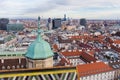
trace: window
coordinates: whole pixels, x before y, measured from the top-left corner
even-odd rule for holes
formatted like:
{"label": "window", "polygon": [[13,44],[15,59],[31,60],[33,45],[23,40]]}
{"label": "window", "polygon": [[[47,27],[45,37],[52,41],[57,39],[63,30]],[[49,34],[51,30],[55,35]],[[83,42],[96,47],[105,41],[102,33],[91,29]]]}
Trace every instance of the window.
{"label": "window", "polygon": [[21,63],[21,59],[19,57],[19,65]]}
{"label": "window", "polygon": [[1,59],[1,63],[4,63],[4,59]]}
{"label": "window", "polygon": [[21,64],[21,68],[24,68],[23,64],[22,66]]}
{"label": "window", "polygon": [[19,64],[18,66],[17,64],[17,68],[20,68]]}
{"label": "window", "polygon": [[6,69],[5,68],[5,66],[2,66],[2,70]]}
{"label": "window", "polygon": [[10,69],[10,66],[7,66],[7,69]]}
{"label": "window", "polygon": [[15,66],[12,66],[12,69],[15,69]]}

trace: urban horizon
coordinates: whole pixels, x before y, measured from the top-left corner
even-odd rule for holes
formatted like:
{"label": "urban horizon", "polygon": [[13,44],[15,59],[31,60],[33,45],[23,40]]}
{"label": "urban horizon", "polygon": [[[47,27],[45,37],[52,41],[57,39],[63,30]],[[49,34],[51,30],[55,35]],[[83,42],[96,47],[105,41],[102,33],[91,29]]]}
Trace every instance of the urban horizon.
{"label": "urban horizon", "polygon": [[0,14],[0,18],[4,17],[11,18],[35,18],[40,15],[42,16],[40,17],[47,18],[49,17],[54,18],[61,18],[65,14],[68,16],[66,17],[77,19],[81,18],[92,19],[120,19],[119,13],[120,15],[119,7],[120,9],[119,2],[120,0],[115,1],[111,0],[105,0],[107,1],[101,0],[102,1],[90,0],[84,1],[78,0],[80,1],[74,0],[58,0],[54,1],[50,0],[45,0],[40,2],[39,0],[32,1],[16,0],[18,1],[12,0],[0,0],[1,1],[0,5],[2,6]]}

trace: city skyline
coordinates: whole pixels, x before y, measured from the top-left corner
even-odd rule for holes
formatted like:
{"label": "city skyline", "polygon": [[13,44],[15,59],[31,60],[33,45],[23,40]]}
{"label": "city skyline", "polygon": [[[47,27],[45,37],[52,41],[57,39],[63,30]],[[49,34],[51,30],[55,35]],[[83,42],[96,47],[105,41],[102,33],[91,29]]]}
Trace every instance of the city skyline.
{"label": "city skyline", "polygon": [[120,19],[120,15],[119,17],[120,11],[120,7],[119,2],[120,0],[115,1],[113,0],[105,0],[107,1],[101,0],[89,0],[85,1],[79,0],[80,1],[76,0],[46,0],[42,1],[38,0],[30,1],[26,0],[0,0],[1,1],[0,6],[1,4],[0,13],[0,18],[5,17],[10,18],[14,18],[18,17],[20,18],[24,17],[29,18],[37,18],[35,17],[40,16],[44,18],[53,17],[51,18],[59,17],[63,17],[64,14],[67,14],[67,17],[74,18],[79,18],[96,19]]}

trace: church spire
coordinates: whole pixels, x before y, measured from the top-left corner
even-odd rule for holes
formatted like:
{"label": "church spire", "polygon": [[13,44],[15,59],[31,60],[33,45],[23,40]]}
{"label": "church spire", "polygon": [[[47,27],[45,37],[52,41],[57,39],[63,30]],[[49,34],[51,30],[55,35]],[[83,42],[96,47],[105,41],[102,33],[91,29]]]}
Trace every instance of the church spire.
{"label": "church spire", "polygon": [[38,36],[41,32],[40,27],[40,17],[38,17]]}
{"label": "church spire", "polygon": [[42,32],[40,28],[40,17],[38,17],[38,31],[37,40],[40,42],[42,40],[41,36],[41,32]]}
{"label": "church spire", "polygon": [[38,17],[38,33],[37,31],[38,34],[36,40],[30,44],[27,51],[25,56],[28,58],[33,59],[33,60],[36,59],[46,59],[53,56],[54,55],[48,42],[47,43],[44,39],[43,40],[41,36],[42,30],[39,28],[41,28],[40,25],[40,17]]}

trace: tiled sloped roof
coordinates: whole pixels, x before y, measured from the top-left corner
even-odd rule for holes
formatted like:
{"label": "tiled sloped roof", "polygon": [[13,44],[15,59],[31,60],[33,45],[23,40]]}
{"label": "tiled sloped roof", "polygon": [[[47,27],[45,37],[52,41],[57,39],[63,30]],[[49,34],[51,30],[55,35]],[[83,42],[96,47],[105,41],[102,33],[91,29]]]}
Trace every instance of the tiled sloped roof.
{"label": "tiled sloped roof", "polygon": [[119,44],[120,44],[120,40],[118,39],[119,40],[114,40],[114,42],[112,43]]}
{"label": "tiled sloped roof", "polygon": [[71,65],[70,61],[66,58],[61,58],[60,63],[65,65],[66,62],[68,65]]}
{"label": "tiled sloped roof", "polygon": [[95,52],[94,50],[90,50],[92,51],[88,51],[88,55],[89,54],[93,56],[94,56]]}
{"label": "tiled sloped roof", "polygon": [[69,51],[65,51],[60,53],[66,57],[73,56],[79,56],[83,59],[84,59],[85,62],[95,62],[97,59],[90,55],[82,51],[77,50],[73,50]]}
{"label": "tiled sloped roof", "polygon": [[81,57],[85,59],[83,60],[86,60],[88,62],[95,62],[97,59],[90,55],[84,52],[84,53],[81,54]]}
{"label": "tiled sloped roof", "polygon": [[69,51],[61,52],[61,54],[63,54],[65,56],[80,56],[82,53],[82,51],[76,50],[73,50]]}
{"label": "tiled sloped roof", "polygon": [[83,39],[85,37],[83,36],[70,36],[69,39],[76,40]]}
{"label": "tiled sloped roof", "polygon": [[53,46],[52,46],[54,50],[58,50],[59,49],[57,45],[58,44],[53,44]]}
{"label": "tiled sloped roof", "polygon": [[99,35],[98,38],[100,39],[104,39],[105,37],[106,36]]}
{"label": "tiled sloped roof", "polygon": [[97,74],[109,71],[113,70],[113,68],[112,68],[103,62],[97,62],[88,64],[79,65],[75,68],[77,68],[78,75],[79,77],[84,76],[90,75]]}

